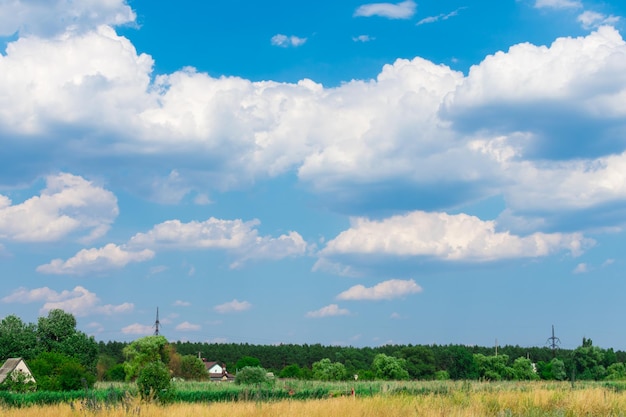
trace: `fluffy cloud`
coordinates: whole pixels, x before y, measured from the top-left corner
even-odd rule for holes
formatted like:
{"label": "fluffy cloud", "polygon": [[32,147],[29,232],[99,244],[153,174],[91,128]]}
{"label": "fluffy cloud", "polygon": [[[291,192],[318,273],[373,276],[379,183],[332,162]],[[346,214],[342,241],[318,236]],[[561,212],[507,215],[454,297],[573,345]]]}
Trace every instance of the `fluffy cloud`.
{"label": "fluffy cloud", "polygon": [[46,287],[29,290],[25,288],[21,288],[15,291],[11,294],[2,298],[2,302],[7,303],[23,303],[44,302],[43,306],[40,311],[40,314],[44,314],[53,309],[61,309],[78,317],[88,316],[93,314],[110,315],[132,312],[134,308],[133,303],[125,303],[117,305],[108,304],[102,305],[96,294],[91,292],[82,286],[77,286],[71,291],[65,290],[59,293]]}
{"label": "fluffy cloud", "polygon": [[351,227],[329,242],[321,252],[322,257],[351,254],[366,255],[383,255],[404,257],[411,256],[421,256],[452,261],[489,261],[508,258],[539,257],[548,255],[561,250],[568,250],[574,255],[579,254],[590,242],[580,234],[551,234],[537,233],[527,236],[516,236],[506,232],[497,232],[495,221],[483,221],[476,217],[463,214],[451,215],[444,213],[428,213],[419,211],[403,215],[394,216],[380,221],[375,221],[364,218],[353,218]]}
{"label": "fluffy cloud", "polygon": [[197,331],[201,330],[201,326],[199,325],[190,323],[185,321],[185,322],[178,324],[175,328],[175,330],[180,331]]}
{"label": "fluffy cloud", "polygon": [[0,239],[5,239],[26,242],[33,242],[56,241],[74,233],[85,231],[90,231],[89,235],[82,235],[83,239],[88,241],[104,235],[118,214],[117,199],[111,192],[97,186],[81,177],[63,173],[46,177],[46,187],[39,196],[32,197],[19,204],[12,204],[8,197],[0,195]]}
{"label": "fluffy cloud", "polygon": [[275,34],[271,39],[271,44],[275,46],[284,47],[297,47],[303,45],[307,40],[306,38],[302,38],[295,36],[289,36],[282,34]]}
{"label": "fluffy cloud", "polygon": [[242,312],[248,310],[252,307],[252,304],[246,301],[241,301],[241,302],[235,299],[233,301],[214,306],[214,311],[220,314],[226,314],[231,313]]}
{"label": "fluffy cloud", "polygon": [[137,323],[136,323],[123,327],[121,330],[123,334],[134,335],[149,335],[153,333],[155,329],[151,326]]}
{"label": "fluffy cloud", "polygon": [[415,13],[417,6],[415,2],[411,0],[407,0],[396,4],[390,3],[372,3],[359,6],[354,13],[354,16],[366,17],[377,16],[393,19],[410,19]]}
{"label": "fluffy cloud", "polygon": [[337,304],[331,304],[318,310],[312,311],[306,313],[306,317],[311,318],[319,318],[337,316],[342,316],[350,314],[349,310],[340,308]]}
{"label": "fluffy cloud", "polygon": [[272,259],[276,260],[292,256],[301,256],[306,252],[308,246],[300,234],[293,231],[279,237],[259,236],[255,227],[259,224],[258,220],[246,222],[239,220],[226,220],[211,218],[203,222],[194,221],[187,223],[183,223],[178,220],[171,220],[157,225],[147,233],[140,233],[131,238],[128,245],[132,247],[165,248],[174,249],[225,249],[241,255],[239,260],[233,264],[233,267],[241,265],[245,260],[254,259]]}
{"label": "fluffy cloud", "polygon": [[108,244],[100,249],[84,249],[80,251],[74,256],[65,261],[61,259],[56,259],[47,264],[38,266],[37,271],[42,273],[53,274],[75,274],[79,275],[88,273],[104,271],[117,268],[121,268],[132,262],[141,262],[154,258],[154,251],[147,249],[134,252],[125,250],[121,247],[114,244]]}
{"label": "fluffy cloud", "polygon": [[21,35],[33,34],[40,36],[53,36],[67,31],[80,32],[103,25],[119,25],[134,22],[136,15],[124,0],[91,0],[83,1],[61,0],[48,0],[44,2],[37,0],[0,0],[0,6],[4,12],[0,16],[0,36],[9,36],[19,31]]}
{"label": "fluffy cloud", "polygon": [[[255,82],[235,77],[215,78],[190,68],[154,77],[151,57],[137,52],[129,41],[103,25],[96,30],[49,40],[27,36],[9,44],[6,55],[0,56],[0,131],[6,139],[0,161],[8,175],[26,179],[38,175],[15,160],[42,158],[54,166],[62,163],[88,172],[94,165],[131,190],[159,201],[176,203],[187,195],[205,195],[207,189],[224,189],[297,170],[299,179],[317,193],[321,203],[351,214],[367,214],[377,210],[447,210],[481,198],[502,194],[514,216],[524,215],[529,202],[544,202],[537,194],[549,195],[551,188],[530,184],[528,172],[539,178],[592,178],[580,169],[599,166],[625,151],[626,45],[617,31],[607,26],[581,38],[559,38],[550,47],[521,44],[490,56],[470,69],[469,76],[423,59],[400,60],[385,66],[375,80],[355,80],[330,89],[307,79],[297,83]],[[554,217],[560,210],[587,211],[626,201],[619,188],[603,194],[574,186],[560,189],[559,209],[543,204],[533,215],[539,218]],[[368,4],[361,12],[412,10],[414,2]],[[612,182],[607,170],[595,169],[593,182]],[[68,129],[80,140],[66,139]],[[300,243],[290,235],[295,248]],[[136,178],[130,184],[126,175]]]}
{"label": "fluffy cloud", "polygon": [[408,295],[422,292],[422,288],[412,280],[402,280],[394,279],[392,280],[384,281],[372,287],[368,288],[362,285],[356,285],[338,295],[336,299],[343,300],[390,300],[396,298],[401,298]]}

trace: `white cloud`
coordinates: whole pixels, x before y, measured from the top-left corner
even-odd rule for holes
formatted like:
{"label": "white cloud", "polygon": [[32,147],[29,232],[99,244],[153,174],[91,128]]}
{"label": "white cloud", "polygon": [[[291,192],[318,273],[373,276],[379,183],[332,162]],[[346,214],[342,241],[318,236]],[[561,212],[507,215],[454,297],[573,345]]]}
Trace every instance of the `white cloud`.
{"label": "white cloud", "polygon": [[231,313],[242,312],[248,310],[252,307],[252,304],[246,301],[241,301],[241,302],[235,299],[233,301],[221,304],[214,307],[214,311],[218,312],[220,314],[226,314]]}
{"label": "white cloud", "polygon": [[124,327],[121,330],[123,334],[142,335],[149,335],[154,333],[154,329],[152,326],[140,324],[139,323],[135,323]]}
{"label": "white cloud", "polygon": [[179,220],[169,220],[154,226],[148,233],[139,233],[132,237],[128,243],[129,247],[168,248],[187,249],[208,248],[235,249],[248,244],[256,239],[257,233],[254,227],[261,223],[257,220],[246,222],[240,220],[220,220],[212,217],[203,222],[193,221],[184,223]]}
{"label": "white cloud", "polygon": [[[402,194],[407,196],[428,195],[407,200],[408,209],[445,210],[489,196],[502,195],[514,215],[525,215],[524,210],[534,208],[536,218],[553,217],[561,211],[599,209],[626,201],[626,195],[608,169],[586,173],[578,170],[603,164],[618,164],[626,110],[626,48],[619,32],[605,26],[585,37],[557,39],[551,46],[520,44],[493,55],[471,69],[468,76],[420,58],[400,60],[385,66],[375,79],[364,81],[355,80],[330,89],[307,79],[297,83],[255,82],[235,77],[214,78],[189,68],[170,74],[154,75],[152,58],[137,53],[132,44],[105,25],[92,32],[75,33],[53,40],[28,37],[9,44],[5,55],[0,56],[0,92],[0,129],[6,138],[0,161],[9,176],[24,169],[14,161],[45,156],[52,166],[82,166],[93,159],[92,149],[98,149],[98,161],[104,170],[130,172],[135,181],[117,180],[136,193],[148,193],[152,198],[174,202],[215,189],[226,190],[239,185],[297,170],[299,179],[322,196],[321,202],[354,214],[386,204],[384,196]],[[558,179],[582,177],[589,181],[580,185],[559,186]],[[542,203],[551,197],[552,185],[559,187],[559,207]],[[79,130],[80,142],[72,142],[63,134],[70,128]],[[20,146],[35,139],[40,146],[26,151]],[[578,152],[568,162],[558,152]],[[610,187],[591,189],[593,183],[609,183]],[[414,2],[376,4],[397,7]],[[589,147],[604,145],[608,147],[588,152]],[[530,181],[545,177],[555,182]],[[108,224],[91,232],[101,233]],[[546,155],[546,147],[557,151]]]}
{"label": "white cloud", "polygon": [[39,0],[21,0],[17,1],[1,0],[0,5],[3,11],[0,15],[0,36],[9,36],[19,31],[21,35],[33,34],[39,36],[53,36],[67,31],[80,32],[95,28],[101,25],[119,25],[134,22],[136,15],[124,0],[95,0],[83,1],[61,0],[47,0],[43,2]]}
{"label": "white cloud", "polygon": [[409,19],[416,13],[417,4],[411,0],[407,0],[396,4],[390,3],[372,3],[359,6],[355,11],[354,16],[359,17],[365,17],[378,16],[393,19]]}
{"label": "white cloud", "polygon": [[319,318],[328,317],[349,315],[350,314],[349,310],[341,308],[336,304],[330,304],[318,310],[312,311],[306,313],[306,317],[311,318]]}
{"label": "white cloud", "polygon": [[372,287],[368,288],[362,285],[356,285],[341,293],[336,298],[340,300],[390,300],[396,298],[401,298],[408,295],[422,292],[422,288],[412,280],[403,280],[394,279],[382,282]]}
{"label": "white cloud", "polygon": [[536,0],[535,5],[536,8],[553,8],[557,9],[572,8],[578,8],[582,7],[582,2],[579,0]]}
{"label": "white cloud", "polygon": [[65,261],[61,259],[54,259],[48,264],[41,265],[37,267],[37,271],[42,273],[53,274],[83,275],[89,273],[107,271],[113,269],[122,268],[132,262],[142,262],[154,258],[154,251],[147,249],[135,252],[125,250],[124,248],[113,244],[108,244],[101,248],[84,249],[80,251],[74,256]]}
{"label": "white cloud", "polygon": [[418,211],[407,214],[395,216],[379,221],[375,221],[364,218],[352,218],[351,228],[340,233],[335,239],[331,240],[321,252],[322,257],[346,254],[406,256],[423,256],[452,261],[491,261],[499,259],[546,256],[558,251],[569,250],[573,255],[577,255],[591,243],[578,233],[568,234],[555,233],[551,234],[537,233],[527,236],[516,236],[506,232],[497,232],[495,221],[483,221],[476,217],[463,214],[451,215],[444,213],[429,213]]}
{"label": "white cloud", "polygon": [[196,324],[188,323],[190,322],[185,321],[185,322],[178,324],[175,328],[175,330],[180,331],[197,331],[201,330],[201,326]]}
{"label": "white cloud", "polygon": [[300,256],[306,253],[308,245],[299,233],[293,231],[275,238],[268,236],[259,236],[255,228],[260,222],[256,220],[245,222],[241,220],[224,220],[211,218],[203,222],[194,221],[187,223],[183,223],[178,220],[172,220],[156,225],[148,233],[139,233],[130,239],[128,247],[141,247],[179,249],[225,249],[241,256],[232,266],[236,267],[242,265],[244,261],[251,259],[271,259],[276,260],[294,256]]}
{"label": "white cloud", "polygon": [[375,38],[368,35],[360,35],[352,38],[353,41],[356,42],[364,42],[362,43],[369,42],[375,40]]}
{"label": "white cloud", "polygon": [[102,305],[96,294],[89,291],[81,286],[77,286],[71,291],[65,290],[59,293],[46,287],[29,290],[25,288],[20,288],[9,295],[2,298],[2,302],[7,303],[22,303],[45,302],[39,313],[44,314],[53,309],[61,309],[78,317],[86,316],[94,314],[108,315],[112,315],[132,312],[134,308],[133,303],[125,303],[117,305],[108,304]]}
{"label": "white cloud", "polygon": [[187,307],[191,306],[191,303],[189,302],[184,301],[180,300],[176,300],[173,304],[173,306]]}
{"label": "white cloud", "polygon": [[431,23],[434,23],[441,20],[448,20],[449,18],[457,16],[461,10],[465,9],[467,7],[462,7],[448,13],[444,13],[434,16],[430,16],[422,19],[417,23],[418,27],[420,25]]}
{"label": "white cloud", "polygon": [[580,274],[589,272],[589,265],[585,263],[579,263],[575,268],[573,271],[574,274]]}
{"label": "white cloud", "polygon": [[39,196],[34,196],[19,204],[12,204],[8,197],[0,195],[0,239],[28,242],[43,242],[56,241],[73,234],[88,231],[87,235],[79,236],[85,241],[89,241],[104,235],[118,214],[117,199],[110,191],[106,190],[79,176],[64,173],[46,177],[46,187]]}
{"label": "white cloud", "polygon": [[284,47],[298,47],[307,42],[307,38],[302,38],[295,36],[289,36],[282,34],[275,34],[271,39],[271,44],[275,46]]}
{"label": "white cloud", "polygon": [[604,25],[615,25],[620,19],[620,17],[611,15],[608,16],[597,12],[587,10],[580,14],[577,18],[578,22],[581,23],[582,27],[587,30],[597,28]]}

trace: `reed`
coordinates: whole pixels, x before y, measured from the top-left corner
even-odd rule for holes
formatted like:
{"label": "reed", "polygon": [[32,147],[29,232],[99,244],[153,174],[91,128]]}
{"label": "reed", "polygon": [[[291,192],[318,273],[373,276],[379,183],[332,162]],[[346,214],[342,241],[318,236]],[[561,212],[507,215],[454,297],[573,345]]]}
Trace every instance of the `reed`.
{"label": "reed", "polygon": [[423,390],[419,393],[396,389],[390,384],[387,391],[371,396],[330,396],[315,400],[298,400],[290,399],[263,401],[237,401],[160,404],[142,402],[136,397],[129,397],[124,401],[108,405],[95,406],[86,402],[79,402],[18,408],[0,406],[0,415],[8,417],[18,417],[137,416],[146,417],[227,415],[231,417],[257,416],[262,417],[270,416],[319,417],[331,415],[346,417],[375,416],[403,417],[407,416],[496,417],[567,417],[590,416],[626,416],[626,391],[599,384],[578,385],[572,389],[570,384],[536,383],[450,383],[447,390]]}

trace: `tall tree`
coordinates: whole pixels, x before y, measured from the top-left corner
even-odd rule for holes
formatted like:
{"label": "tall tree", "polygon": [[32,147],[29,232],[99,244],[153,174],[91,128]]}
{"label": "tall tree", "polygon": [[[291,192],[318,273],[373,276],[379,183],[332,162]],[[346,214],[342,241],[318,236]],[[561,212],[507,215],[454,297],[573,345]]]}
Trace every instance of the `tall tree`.
{"label": "tall tree", "polygon": [[14,357],[21,357],[25,359],[32,359],[41,351],[41,347],[37,343],[37,336],[35,324],[26,324],[18,317],[14,315],[9,315],[0,321],[0,359],[4,359]]}

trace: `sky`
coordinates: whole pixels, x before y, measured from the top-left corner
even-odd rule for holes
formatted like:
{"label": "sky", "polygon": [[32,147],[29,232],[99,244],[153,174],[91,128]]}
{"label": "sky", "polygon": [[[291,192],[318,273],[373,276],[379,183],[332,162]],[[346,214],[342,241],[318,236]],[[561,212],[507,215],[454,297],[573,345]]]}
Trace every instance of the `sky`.
{"label": "sky", "polygon": [[435,0],[370,3],[362,1],[277,1],[50,0],[0,0],[0,317],[14,314],[31,323],[57,307],[76,315],[79,329],[99,340],[129,341],[153,333],[158,307],[161,333],[170,340],[216,343],[351,345],[438,344],[546,346],[553,326],[563,348],[575,349],[585,336],[601,347],[626,350],[624,255],[626,238],[626,4],[622,1],[550,0]]}

